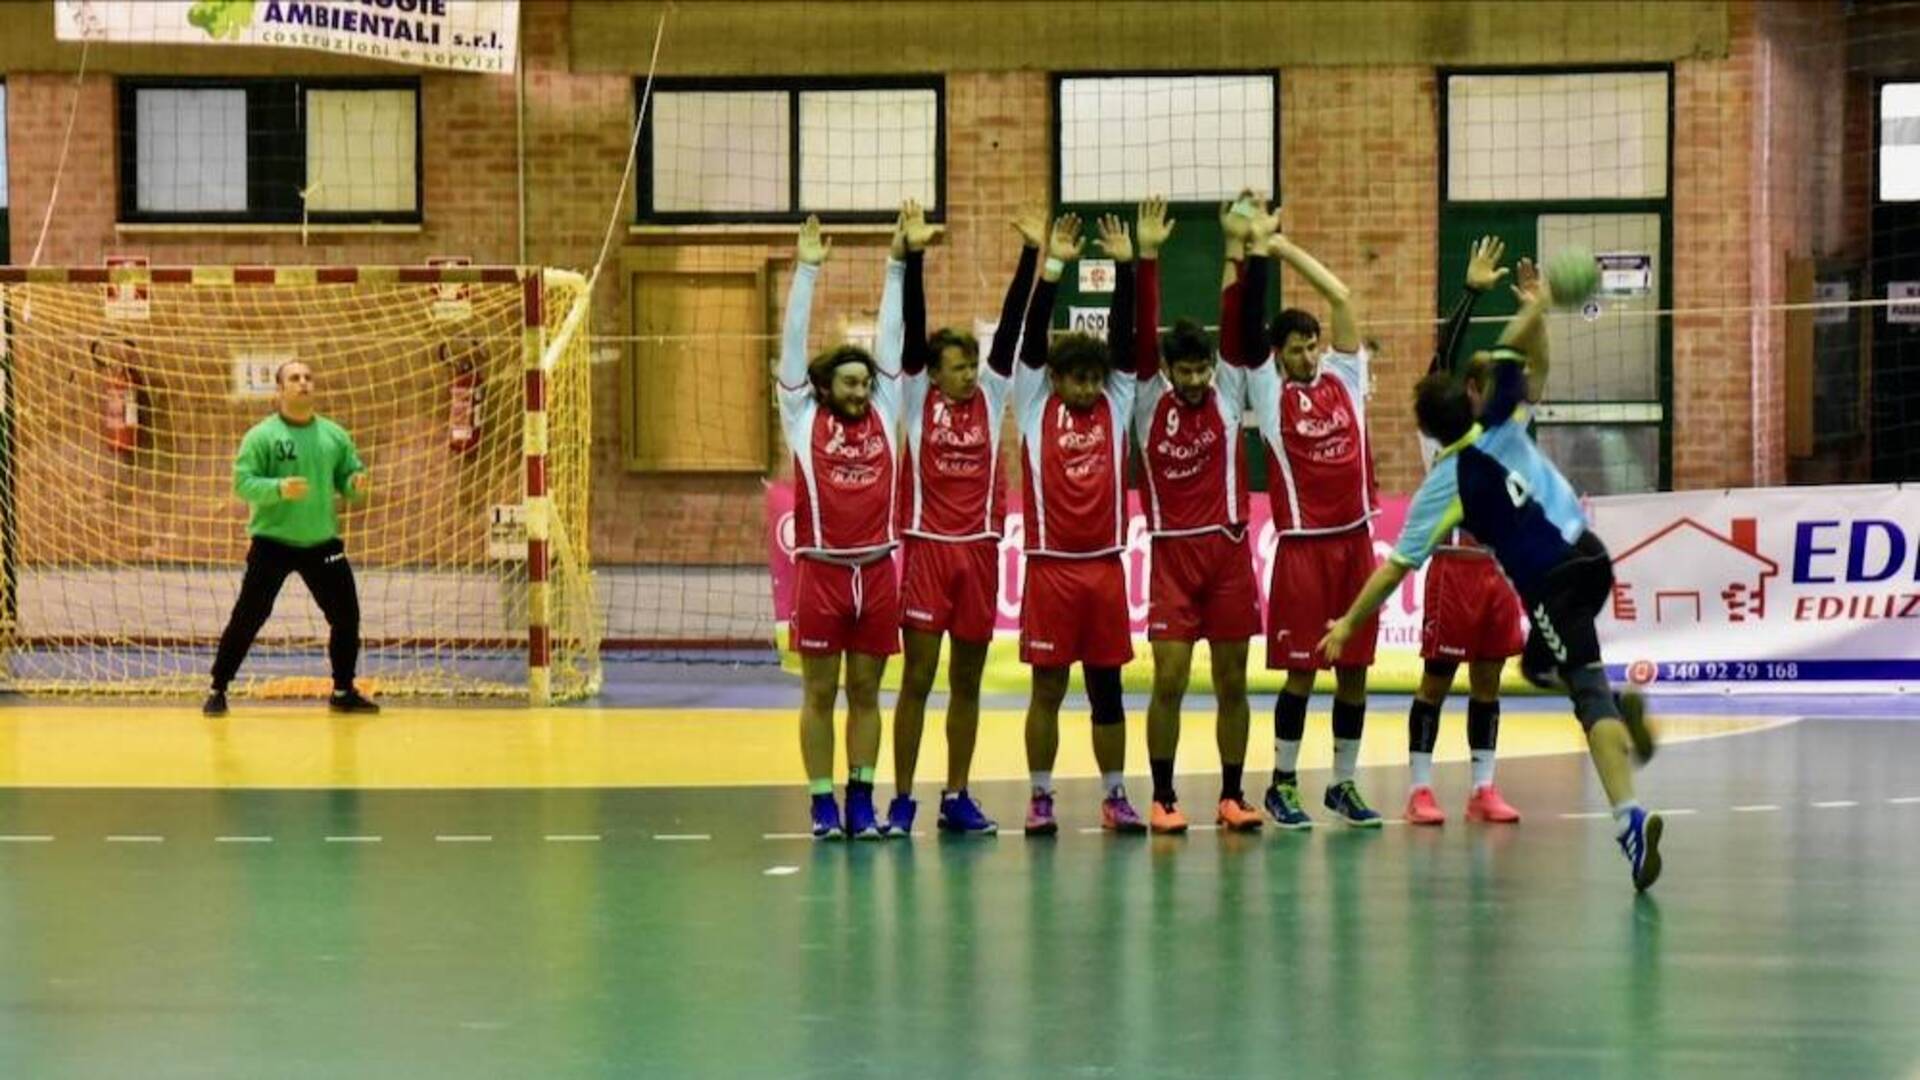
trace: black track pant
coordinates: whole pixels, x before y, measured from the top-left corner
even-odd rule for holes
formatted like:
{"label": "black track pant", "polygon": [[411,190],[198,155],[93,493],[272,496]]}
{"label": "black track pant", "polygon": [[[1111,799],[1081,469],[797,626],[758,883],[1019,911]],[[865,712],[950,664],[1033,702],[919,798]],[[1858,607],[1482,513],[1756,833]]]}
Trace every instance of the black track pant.
{"label": "black track pant", "polygon": [[211,676],[212,689],[225,691],[271,612],[288,575],[298,573],[330,625],[329,657],[335,689],[352,688],[358,658],[360,613],[355,581],[341,541],[337,538],[309,548],[296,547],[260,537],[253,538],[239,595],[221,639]]}

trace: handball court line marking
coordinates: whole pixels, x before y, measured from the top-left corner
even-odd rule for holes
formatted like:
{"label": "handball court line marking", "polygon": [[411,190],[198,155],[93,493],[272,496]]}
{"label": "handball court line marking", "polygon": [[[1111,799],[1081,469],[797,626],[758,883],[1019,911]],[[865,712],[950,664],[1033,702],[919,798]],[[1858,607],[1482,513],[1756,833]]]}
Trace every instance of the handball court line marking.
{"label": "handball court line marking", "polygon": [[655,834],[653,839],[657,841],[675,842],[694,841],[708,841],[712,839],[711,834]]}
{"label": "handball court line marking", "polygon": [[1822,809],[1853,808],[1860,804],[1855,800],[1835,800],[1833,801],[1817,801],[1810,804],[1813,808]]}
{"label": "handball court line marking", "polygon": [[600,842],[602,838],[599,834],[549,834],[544,837],[547,842],[556,843]]}
{"label": "handball court line marking", "polygon": [[1740,813],[1769,812],[1777,811],[1781,808],[1775,804],[1750,804],[1748,805],[1737,805],[1730,807],[1731,812]]}
{"label": "handball court line marking", "polygon": [[107,843],[164,843],[164,836],[152,835],[112,834],[104,838]]}
{"label": "handball court line marking", "polygon": [[38,834],[33,835],[19,834],[12,835],[0,835],[0,843],[48,843],[54,841],[55,836]]}
{"label": "handball court line marking", "polygon": [[491,843],[494,839],[492,835],[474,834],[441,834],[434,837],[437,843]]}
{"label": "handball court line marking", "polygon": [[1887,800],[1890,804],[1900,805],[1915,804],[1920,804],[1920,796],[1907,796],[1903,797],[1894,797]]}
{"label": "handball court line marking", "polygon": [[216,836],[215,843],[241,844],[247,844],[270,843],[274,842],[274,838],[270,836],[235,836]]}
{"label": "handball court line marking", "polygon": [[381,843],[383,838],[379,836],[354,835],[350,836],[328,836],[324,838],[326,843],[348,843],[352,844],[367,843]]}

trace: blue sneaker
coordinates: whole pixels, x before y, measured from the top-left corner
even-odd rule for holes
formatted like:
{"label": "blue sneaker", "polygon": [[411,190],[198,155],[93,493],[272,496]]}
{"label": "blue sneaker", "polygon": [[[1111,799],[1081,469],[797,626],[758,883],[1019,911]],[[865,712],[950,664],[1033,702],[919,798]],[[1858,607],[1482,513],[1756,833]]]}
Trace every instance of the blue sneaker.
{"label": "blue sneaker", "polygon": [[1351,826],[1362,828],[1380,828],[1383,823],[1382,816],[1366,804],[1353,781],[1347,780],[1329,787],[1324,796],[1323,805]]}
{"label": "blue sneaker", "polygon": [[871,789],[855,790],[850,787],[846,795],[846,836],[858,840],[878,840],[884,838],[875,810]]}
{"label": "blue sneaker", "polygon": [[938,828],[946,832],[975,835],[997,835],[997,823],[984,815],[978,804],[972,799],[965,789],[958,792],[943,793],[939,807]]}
{"label": "blue sneaker", "polygon": [[844,835],[839,807],[832,794],[815,794],[811,798],[812,836],[817,840],[828,840],[839,839]]}
{"label": "blue sneaker", "polygon": [[1663,819],[1658,815],[1636,807],[1630,813],[1626,827],[1616,839],[1624,855],[1628,858],[1636,891],[1645,891],[1656,882],[1662,872],[1662,860],[1658,850],[1663,830]]}
{"label": "blue sneaker", "polygon": [[900,795],[891,799],[887,813],[887,819],[882,828],[882,834],[889,838],[907,838],[911,836],[917,809],[917,802],[909,796]]}
{"label": "blue sneaker", "polygon": [[1297,782],[1289,781],[1270,785],[1264,798],[1264,807],[1277,826],[1284,830],[1301,831],[1312,829],[1313,821],[1301,806]]}

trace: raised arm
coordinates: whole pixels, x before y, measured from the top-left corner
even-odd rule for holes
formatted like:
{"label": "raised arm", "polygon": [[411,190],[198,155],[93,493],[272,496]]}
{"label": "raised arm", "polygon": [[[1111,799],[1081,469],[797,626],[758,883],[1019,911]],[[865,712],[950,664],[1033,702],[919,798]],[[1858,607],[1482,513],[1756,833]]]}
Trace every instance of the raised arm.
{"label": "raised arm", "polygon": [[1348,287],[1312,255],[1283,234],[1277,232],[1271,240],[1271,250],[1274,256],[1284,261],[1302,275],[1329,304],[1332,312],[1330,345],[1335,352],[1346,354],[1358,353],[1362,345]]}
{"label": "raised arm", "polygon": [[1024,366],[1036,369],[1044,367],[1047,355],[1051,320],[1059,281],[1068,264],[1079,257],[1084,246],[1078,215],[1069,213],[1055,220],[1048,243],[1048,256],[1028,306],[1023,331],[1020,360]]}
{"label": "raised arm", "polygon": [[[1550,292],[1544,281],[1534,281],[1528,290],[1516,285],[1515,291],[1522,301],[1520,309],[1507,324],[1492,355],[1494,363],[1492,388],[1483,406],[1480,423],[1487,428],[1495,427],[1509,419],[1522,401],[1536,398],[1535,388],[1544,386],[1548,365],[1544,314],[1551,302]],[[1523,259],[1520,277],[1525,282],[1529,268]]]}
{"label": "raised arm", "polygon": [[1440,372],[1457,373],[1460,365],[1459,347],[1469,325],[1474,308],[1479,298],[1497,285],[1508,274],[1508,270],[1500,265],[1504,252],[1504,243],[1495,236],[1483,236],[1471,249],[1462,292],[1442,329],[1436,351],[1429,369],[1429,374]]}
{"label": "raised arm", "polygon": [[796,242],[796,262],[784,317],[777,377],[783,395],[800,395],[803,399],[811,393],[807,368],[807,351],[814,286],[819,268],[830,252],[831,240],[822,237],[818,218],[810,216],[802,226]]}
{"label": "raised arm", "polygon": [[[903,282],[901,290],[901,324],[904,341],[900,356],[901,369],[907,374],[917,374],[929,366],[923,274],[924,251],[939,237],[942,229],[926,222],[923,208],[917,202],[910,200],[903,205],[897,236],[900,248],[895,257],[900,260]],[[883,301],[883,321],[886,313]],[[894,269],[890,262],[889,273]]]}
{"label": "raised arm", "polygon": [[1015,272],[1004,297],[996,330],[987,358],[990,369],[1004,376],[1010,376],[1013,371],[1016,346],[1021,338],[1020,331],[1031,295],[1041,247],[1046,243],[1046,219],[1043,209],[1033,208],[1023,212],[1011,222],[1022,238],[1023,244]]}
{"label": "raised arm", "polygon": [[1104,252],[1114,258],[1116,270],[1114,299],[1109,312],[1107,343],[1114,370],[1125,373],[1133,373],[1137,359],[1134,349],[1137,331],[1136,272],[1133,243],[1128,225],[1110,213],[1099,221],[1099,244]]}
{"label": "raised arm", "polygon": [[1172,235],[1177,222],[1167,217],[1165,198],[1155,196],[1142,203],[1137,213],[1136,234],[1139,261],[1135,281],[1135,313],[1132,342],[1132,364],[1135,376],[1142,381],[1151,380],[1158,372],[1160,363],[1159,348],[1160,296],[1159,251]]}

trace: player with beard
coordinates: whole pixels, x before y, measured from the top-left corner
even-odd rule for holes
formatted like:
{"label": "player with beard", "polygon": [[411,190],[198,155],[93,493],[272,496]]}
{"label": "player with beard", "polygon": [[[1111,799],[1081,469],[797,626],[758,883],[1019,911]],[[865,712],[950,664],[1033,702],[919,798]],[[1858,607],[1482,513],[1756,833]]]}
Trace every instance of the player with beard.
{"label": "player with beard", "polygon": [[1022,609],[1021,659],[1032,668],[1032,693],[1026,720],[1026,746],[1031,778],[1031,798],[1024,828],[1031,835],[1056,833],[1052,773],[1059,742],[1058,718],[1073,662],[1081,663],[1092,716],[1092,744],[1103,784],[1102,825],[1110,831],[1141,833],[1146,827],[1124,792],[1125,714],[1119,671],[1132,657],[1124,564],[1126,435],[1135,393],[1132,360],[1134,270],[1129,229],[1111,215],[1101,223],[1101,245],[1116,262],[1117,280],[1107,342],[1074,332],[1048,345],[1048,331],[1061,275],[1083,249],[1078,216],[1068,214],[1054,222],[1041,277],[1027,310],[1014,391],[1015,415],[1022,442],[1026,570]]}
{"label": "player with beard", "polygon": [[1001,456],[1002,421],[1012,385],[1015,352],[1046,229],[1045,213],[1035,209],[1012,222],[1024,242],[984,367],[973,333],[944,327],[927,338],[923,267],[925,247],[938,235],[916,205],[910,205],[906,230],[902,428],[906,437],[898,501],[904,548],[901,619],[904,648],[902,682],[895,713],[893,749],[898,793],[887,810],[889,836],[909,836],[916,811],[912,790],[927,702],[939,664],[943,635],[951,640],[948,679],[946,783],[940,795],[938,827],[945,832],[990,835],[998,830],[967,791],[977,733],[981,682],[996,620],[1006,483]]}
{"label": "player with beard", "polygon": [[1250,229],[1251,215],[1228,208],[1221,217],[1229,248],[1222,293],[1223,366],[1203,328],[1184,318],[1160,337],[1159,249],[1174,231],[1163,200],[1153,198],[1139,208],[1136,232],[1138,252],[1134,427],[1145,482],[1146,516],[1152,540],[1148,632],[1154,659],[1154,683],[1148,718],[1148,746],[1154,786],[1149,826],[1155,833],[1180,833],[1189,827],[1173,785],[1173,767],[1180,731],[1180,707],[1190,681],[1195,641],[1209,642],[1223,780],[1215,822],[1237,832],[1258,829],[1262,818],[1244,799],[1241,780],[1250,723],[1246,689],[1247,642],[1261,632],[1259,601],[1247,537],[1248,505],[1244,444],[1240,437],[1247,379],[1237,335],[1242,278],[1237,264]]}
{"label": "player with beard", "polygon": [[[894,569],[897,424],[900,402],[903,262],[891,257],[886,268],[875,354],[846,343],[808,359],[806,354],[814,283],[832,245],[822,237],[818,218],[810,217],[801,228],[783,329],[777,391],[784,434],[794,456],[797,586],[790,645],[801,656],[804,696],[800,716],[801,750],[810,788],[813,835],[818,838],[881,838],[873,801],[873,778],[880,740],[879,685],[888,657],[899,650],[898,587]],[[850,767],[844,827],[832,792],[833,716],[844,661],[848,705],[847,752]],[[904,210],[893,243],[903,249]]]}

